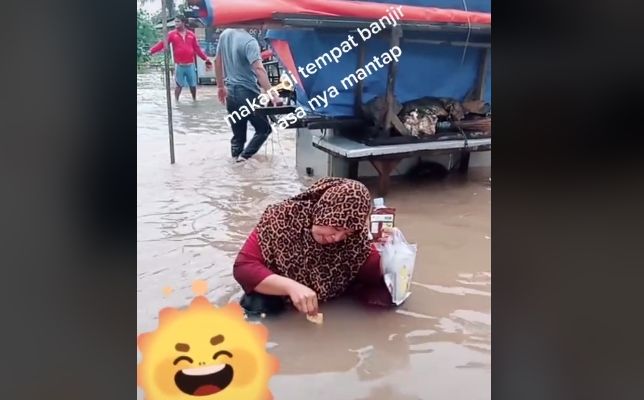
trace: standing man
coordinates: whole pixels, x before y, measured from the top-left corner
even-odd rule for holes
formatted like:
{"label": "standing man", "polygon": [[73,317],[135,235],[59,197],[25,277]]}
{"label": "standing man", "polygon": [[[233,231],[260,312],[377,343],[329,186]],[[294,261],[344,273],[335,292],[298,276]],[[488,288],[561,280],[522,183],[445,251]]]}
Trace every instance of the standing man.
{"label": "standing man", "polygon": [[[221,103],[225,104],[229,114],[235,112],[239,114],[240,107],[249,105],[248,101],[257,103],[257,99],[260,94],[260,87],[270,97],[273,104],[277,106],[278,100],[270,90],[271,86],[266,71],[263,65],[259,45],[256,39],[243,29],[226,29],[220,35],[216,52],[215,63],[215,72],[218,89],[218,97]],[[233,136],[231,140],[231,153],[233,158],[240,162],[245,161],[257,153],[266,140],[272,130],[267,117],[256,114],[253,109],[250,114],[242,117],[231,124]],[[248,121],[255,128],[255,134],[246,147]]]}
{"label": "standing man", "polygon": [[[196,100],[196,93],[197,79],[194,62],[195,60],[195,54],[205,61],[207,70],[212,68],[212,63],[208,58],[199,45],[194,33],[187,29],[188,18],[184,16],[177,16],[175,19],[175,29],[168,33],[168,44],[172,47],[175,65],[175,79],[176,83],[175,94],[175,99],[178,101],[183,87],[189,86],[193,100]],[[163,39],[150,49],[150,55],[158,53],[164,49]]]}

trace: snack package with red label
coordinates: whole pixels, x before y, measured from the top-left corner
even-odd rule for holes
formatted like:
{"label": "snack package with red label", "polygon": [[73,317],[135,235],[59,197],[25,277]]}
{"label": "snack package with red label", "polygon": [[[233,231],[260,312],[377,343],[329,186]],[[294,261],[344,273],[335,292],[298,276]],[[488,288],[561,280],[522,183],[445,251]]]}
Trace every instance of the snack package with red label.
{"label": "snack package with red label", "polygon": [[370,226],[369,230],[373,239],[377,241],[382,235],[382,231],[384,227],[394,228],[396,208],[386,207],[382,198],[378,198],[374,200],[374,209],[370,217]]}

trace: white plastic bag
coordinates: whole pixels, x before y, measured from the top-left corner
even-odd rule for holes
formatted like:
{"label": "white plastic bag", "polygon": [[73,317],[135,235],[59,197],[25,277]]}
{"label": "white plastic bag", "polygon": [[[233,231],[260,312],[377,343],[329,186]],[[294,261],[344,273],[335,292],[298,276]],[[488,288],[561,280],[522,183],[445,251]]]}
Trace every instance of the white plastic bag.
{"label": "white plastic bag", "polygon": [[380,264],[386,285],[392,297],[392,302],[398,306],[402,304],[407,299],[411,293],[410,288],[414,268],[417,249],[417,245],[408,243],[402,233],[398,228],[393,228],[392,234],[388,237],[384,243],[378,245],[378,249],[380,253]]}

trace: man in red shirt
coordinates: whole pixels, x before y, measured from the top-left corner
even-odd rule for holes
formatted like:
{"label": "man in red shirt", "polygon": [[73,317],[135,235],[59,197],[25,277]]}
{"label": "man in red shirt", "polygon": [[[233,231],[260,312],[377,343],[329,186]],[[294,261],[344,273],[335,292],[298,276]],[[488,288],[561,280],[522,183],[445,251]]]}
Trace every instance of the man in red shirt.
{"label": "man in red shirt", "polygon": [[[176,28],[168,33],[168,43],[172,47],[175,65],[175,80],[176,82],[175,95],[177,102],[183,87],[188,86],[192,95],[193,100],[196,100],[196,91],[197,79],[195,67],[195,54],[205,61],[207,69],[212,68],[212,63],[208,58],[199,45],[194,33],[186,28],[188,22],[188,18],[184,16],[177,16],[174,22]],[[164,49],[163,39],[150,49],[150,55],[158,53]]]}

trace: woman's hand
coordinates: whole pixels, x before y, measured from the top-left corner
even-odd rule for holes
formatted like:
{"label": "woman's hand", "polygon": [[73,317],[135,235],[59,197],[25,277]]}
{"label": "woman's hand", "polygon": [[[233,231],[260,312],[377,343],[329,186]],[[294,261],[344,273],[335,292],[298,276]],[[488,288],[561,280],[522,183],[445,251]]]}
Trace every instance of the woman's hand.
{"label": "woman's hand", "polygon": [[387,242],[388,238],[392,235],[393,235],[394,231],[395,228],[391,227],[383,227],[381,231],[381,235],[378,239],[377,241],[378,243],[383,244]]}
{"label": "woman's hand", "polygon": [[292,280],[292,284],[288,287],[288,294],[294,306],[301,312],[313,316],[317,315],[318,311],[318,303],[317,294],[312,290],[306,286]]}

